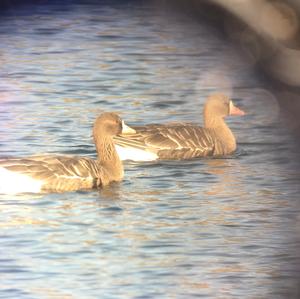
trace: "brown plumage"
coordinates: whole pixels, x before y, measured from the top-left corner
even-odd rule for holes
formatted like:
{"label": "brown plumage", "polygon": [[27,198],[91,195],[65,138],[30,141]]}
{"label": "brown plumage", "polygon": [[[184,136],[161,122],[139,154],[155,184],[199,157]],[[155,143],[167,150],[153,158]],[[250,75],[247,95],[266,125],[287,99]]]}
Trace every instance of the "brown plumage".
{"label": "brown plumage", "polygon": [[223,119],[229,115],[242,115],[245,113],[233,105],[232,101],[227,97],[221,94],[214,94],[207,99],[203,112],[204,122],[204,127],[200,127],[192,124],[181,123],[163,124],[156,124],[133,127],[137,133],[128,135],[119,135],[114,138],[118,153],[122,160],[122,150],[126,149],[127,153],[131,149],[136,151],[132,158],[134,160],[138,160],[137,150],[150,154],[157,159],[189,159],[197,157],[212,156],[220,156],[230,154],[236,150],[236,141],[233,134]]}
{"label": "brown plumage", "polygon": [[[98,156],[97,160],[81,157],[44,155],[21,158],[13,158],[0,160],[0,192],[7,190],[5,180],[16,173],[15,189],[18,190],[18,184],[22,184],[24,179],[29,184],[33,183],[33,191],[27,186],[24,187],[26,192],[54,192],[71,191],[83,189],[98,188],[108,184],[113,181],[120,181],[123,177],[123,167],[114,146],[113,140],[113,136],[130,130],[115,113],[104,113],[96,119],[93,129],[93,136]],[[1,178],[1,173],[6,174]],[[13,187],[10,193],[14,191]]]}

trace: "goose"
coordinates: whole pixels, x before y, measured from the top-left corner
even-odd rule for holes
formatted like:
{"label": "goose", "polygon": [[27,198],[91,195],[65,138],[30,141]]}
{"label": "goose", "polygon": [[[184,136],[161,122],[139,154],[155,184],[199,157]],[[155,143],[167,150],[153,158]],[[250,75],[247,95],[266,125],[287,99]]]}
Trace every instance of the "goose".
{"label": "goose", "polygon": [[95,160],[86,157],[82,157],[58,155],[36,155],[36,156],[0,159],[0,193],[23,193],[27,192],[34,193],[74,191],[83,189],[100,188],[114,181],[121,181],[124,173],[123,166],[115,149],[113,140],[113,136],[122,133],[134,133],[135,131],[126,125],[117,114],[107,112],[100,115],[95,121],[93,128],[93,137],[99,159]]}
{"label": "goose", "polygon": [[137,133],[126,135],[118,135],[114,137],[116,148],[121,160],[147,161],[173,159],[178,160],[209,156],[222,156],[232,154],[236,149],[236,139],[232,132],[225,122],[224,118],[230,115],[238,115],[242,116],[246,113],[234,105],[232,101],[226,95],[220,94],[212,94],[207,99],[203,109],[204,127],[200,127],[194,124],[186,123],[152,124],[141,126],[131,126]]}

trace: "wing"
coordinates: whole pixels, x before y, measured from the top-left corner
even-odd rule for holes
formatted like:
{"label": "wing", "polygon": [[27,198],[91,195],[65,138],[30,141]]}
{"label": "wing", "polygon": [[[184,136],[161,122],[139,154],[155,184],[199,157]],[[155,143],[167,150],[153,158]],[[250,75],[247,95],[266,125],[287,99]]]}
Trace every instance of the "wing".
{"label": "wing", "polygon": [[43,182],[43,190],[52,191],[67,191],[97,187],[102,185],[101,177],[103,177],[103,169],[98,167],[96,161],[87,158],[62,156],[50,156],[44,155],[42,156],[36,156],[25,158],[20,158],[0,160],[0,165],[8,170],[26,175],[32,178]]}
{"label": "wing", "polygon": [[207,156],[213,153],[215,145],[215,139],[213,134],[209,130],[189,124],[173,124],[169,125],[151,125],[135,127],[133,128],[138,132],[135,134],[117,136],[115,139],[116,144],[125,147],[131,147],[153,152],[163,159],[186,159],[203,156]]}

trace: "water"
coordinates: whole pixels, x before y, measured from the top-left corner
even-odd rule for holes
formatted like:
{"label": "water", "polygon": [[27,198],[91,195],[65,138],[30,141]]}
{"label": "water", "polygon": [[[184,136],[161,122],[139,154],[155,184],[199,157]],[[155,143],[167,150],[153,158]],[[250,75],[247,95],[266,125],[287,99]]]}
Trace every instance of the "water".
{"label": "water", "polygon": [[2,13],[0,23],[1,75],[0,90],[0,156],[21,156],[46,152],[96,157],[91,137],[91,127],[96,115],[104,111],[117,111],[130,125],[181,120],[201,123],[201,112],[205,97],[213,91],[223,91],[237,99],[236,103],[248,112],[246,117],[227,119],[238,140],[238,152],[231,157],[220,159],[202,159],[190,161],[143,163],[125,162],[125,177],[122,183],[112,185],[100,191],[39,195],[0,196],[0,298],[194,298],[298,298],[297,280],[300,267],[299,225],[300,221],[298,155],[293,139],[280,121],[279,108],[271,90],[267,90],[261,77],[217,31],[204,22],[196,22],[187,17],[162,8],[155,2],[123,2],[79,4],[71,2],[67,5],[23,5]]}

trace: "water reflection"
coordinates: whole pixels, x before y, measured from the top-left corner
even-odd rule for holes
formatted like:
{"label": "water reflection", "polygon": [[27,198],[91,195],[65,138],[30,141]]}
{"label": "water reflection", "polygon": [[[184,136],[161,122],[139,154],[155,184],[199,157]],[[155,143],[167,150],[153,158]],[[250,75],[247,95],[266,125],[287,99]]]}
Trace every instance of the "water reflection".
{"label": "water reflection", "polygon": [[243,197],[243,193],[245,193],[241,180],[242,176],[244,175],[240,173],[247,170],[241,166],[239,159],[214,159],[206,161],[207,168],[206,171],[210,174],[218,178],[217,182],[211,186],[210,190],[208,190],[204,193],[210,196],[221,196],[225,197],[230,198],[238,196],[239,197]]}

